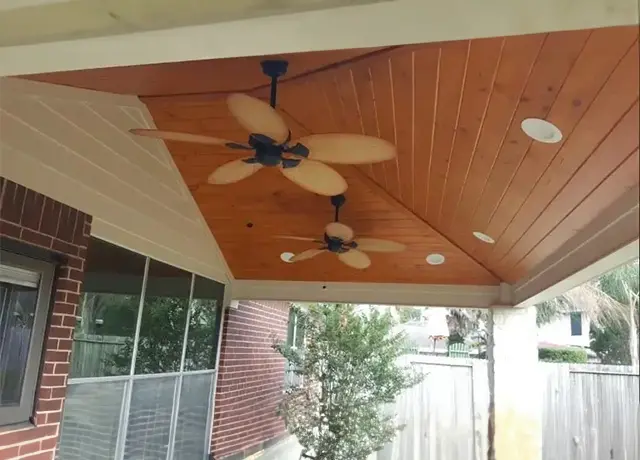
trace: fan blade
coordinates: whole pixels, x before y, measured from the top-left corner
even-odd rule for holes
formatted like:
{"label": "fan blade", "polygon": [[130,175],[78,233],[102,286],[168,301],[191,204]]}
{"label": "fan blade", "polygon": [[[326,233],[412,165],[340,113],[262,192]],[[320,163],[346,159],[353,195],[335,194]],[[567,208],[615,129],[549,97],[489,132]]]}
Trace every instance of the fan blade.
{"label": "fan blade", "polygon": [[328,224],[325,228],[325,233],[330,237],[338,238],[345,242],[351,241],[354,236],[354,232],[351,228],[344,224],[337,222],[333,222]]}
{"label": "fan blade", "polygon": [[262,168],[262,165],[258,163],[246,163],[244,158],[232,161],[224,164],[211,173],[208,178],[208,183],[217,185],[234,183],[250,176]]}
{"label": "fan blade", "polygon": [[227,103],[230,111],[242,126],[251,133],[266,135],[278,144],[284,143],[287,139],[289,135],[289,130],[287,125],[281,116],[267,103],[259,99],[240,93],[235,93],[228,96]]}
{"label": "fan blade", "polygon": [[361,238],[355,241],[358,245],[358,249],[362,251],[375,252],[401,252],[406,250],[406,246],[403,244],[394,241],[381,239],[371,238]]}
{"label": "fan blade", "polygon": [[308,237],[289,236],[283,235],[275,235],[275,238],[282,239],[294,240],[303,241],[314,242],[318,243],[322,243],[324,242],[317,239]]}
{"label": "fan blade", "polygon": [[360,269],[365,269],[371,265],[371,261],[368,255],[356,249],[352,249],[347,252],[341,253],[338,254],[338,258],[344,263],[349,266],[353,268]]}
{"label": "fan blade", "polygon": [[297,262],[313,258],[320,254],[327,251],[325,250],[327,249],[308,249],[294,256],[290,259],[290,262]]}
{"label": "fan blade", "polygon": [[[188,142],[212,145],[222,145],[231,144],[236,145],[237,143],[227,140],[204,135],[178,132],[166,131],[150,129],[132,129],[129,131],[133,134],[141,136],[173,141]],[[252,147],[246,146],[247,150]]]}
{"label": "fan blade", "polygon": [[336,171],[332,168],[320,162],[309,160],[301,160],[297,166],[281,169],[282,173],[289,179],[301,187],[311,192],[327,196],[332,196],[341,194],[345,192],[347,188],[347,184],[344,178]]}
{"label": "fan blade", "polygon": [[308,158],[315,160],[329,163],[348,164],[365,164],[385,161],[394,158],[397,152],[396,147],[391,143],[382,139],[374,137],[355,134],[341,133],[343,134],[326,134],[312,135],[290,143],[293,145],[299,143],[305,146],[309,151]]}

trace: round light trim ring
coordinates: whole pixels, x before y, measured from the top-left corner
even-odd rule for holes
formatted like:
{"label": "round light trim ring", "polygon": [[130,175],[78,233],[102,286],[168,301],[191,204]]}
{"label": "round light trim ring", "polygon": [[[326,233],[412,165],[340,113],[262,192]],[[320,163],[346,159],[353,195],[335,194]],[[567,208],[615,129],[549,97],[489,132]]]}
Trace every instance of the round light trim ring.
{"label": "round light trim ring", "polygon": [[441,254],[435,253],[431,254],[429,254],[426,258],[427,263],[431,265],[440,265],[444,263],[445,261],[445,256]]}
{"label": "round light trim ring", "polygon": [[521,128],[525,134],[534,140],[539,142],[552,144],[560,142],[563,138],[562,131],[553,124],[545,120],[537,118],[527,118],[522,121]]}
{"label": "round light trim ring", "polygon": [[493,238],[486,234],[478,231],[474,231],[473,234],[476,238],[485,243],[491,244],[495,244],[495,240]]}
{"label": "round light trim ring", "polygon": [[291,258],[293,258],[295,254],[294,254],[290,252],[284,252],[280,254],[280,258],[282,261],[287,263],[291,263]]}

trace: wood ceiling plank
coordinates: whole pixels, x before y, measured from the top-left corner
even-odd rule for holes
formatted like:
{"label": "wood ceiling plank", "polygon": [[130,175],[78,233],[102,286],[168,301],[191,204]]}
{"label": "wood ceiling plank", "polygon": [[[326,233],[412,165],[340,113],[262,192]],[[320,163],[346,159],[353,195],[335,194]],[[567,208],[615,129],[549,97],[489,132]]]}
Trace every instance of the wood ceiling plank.
{"label": "wood ceiling plank", "polygon": [[544,40],[545,35],[529,35],[531,36],[510,37],[506,39],[498,72],[478,143],[472,155],[471,164],[466,181],[462,188],[458,202],[455,207],[451,230],[461,226],[462,231],[469,233],[477,229],[471,228],[468,223],[477,205],[483,188],[489,176],[498,153],[506,131],[515,113],[518,103]]}
{"label": "wood ceiling plank", "polygon": [[414,169],[413,173],[414,195],[413,211],[421,217],[426,219],[427,201],[429,181],[434,142],[436,104],[440,73],[440,49],[435,47],[424,47],[414,51],[414,73],[417,77],[414,82],[414,105],[413,109],[414,139]]}
{"label": "wood ceiling plank", "polygon": [[[373,92],[373,83],[369,66],[367,63],[357,63],[351,70],[352,83],[357,97],[359,112],[362,124],[363,134],[376,137],[380,137],[380,129],[378,125],[377,110],[376,103]],[[382,162],[371,165],[370,171],[373,178],[380,183],[386,185],[385,162]],[[364,167],[363,170],[368,173],[368,168]]]}
{"label": "wood ceiling plank", "polygon": [[498,241],[526,199],[538,184],[540,179],[572,132],[576,125],[589,109],[596,96],[603,88],[611,74],[632,45],[637,41],[638,33],[629,27],[612,30],[600,29],[593,32],[567,78],[546,119],[559,128],[564,136],[563,142],[556,144],[548,144],[537,142],[532,142],[524,159],[489,223],[486,232]]}
{"label": "wood ceiling plank", "polygon": [[[586,160],[544,210],[500,262],[500,268],[504,267],[505,272],[514,267],[535,247],[537,243],[552,231],[555,225],[580,204],[590,193],[622,164],[637,149],[639,144],[640,108],[637,102],[620,121],[607,137]],[[589,221],[585,221],[582,226],[586,225]]]}
{"label": "wood ceiling plank", "polygon": [[[394,104],[391,75],[391,61],[388,59],[380,59],[371,63],[370,69],[373,82],[373,95],[376,102],[377,124],[380,128],[381,139],[382,138],[397,145],[397,134],[395,108]],[[401,195],[398,159],[396,159],[385,163],[386,183],[386,189],[395,197],[400,199]]]}
{"label": "wood ceiling plank", "polygon": [[427,198],[427,221],[436,223],[441,210],[443,191],[446,183],[446,179],[449,169],[451,154],[457,131],[463,93],[462,89],[465,81],[470,48],[470,41],[443,43],[440,59],[440,73],[445,77],[440,79],[438,88],[434,147],[429,178],[429,192]]}
{"label": "wood ceiling plank", "polygon": [[397,54],[390,59],[390,71],[392,83],[392,90],[395,118],[398,155],[398,161],[400,188],[400,196],[405,206],[412,210],[414,206],[414,184],[413,175],[415,154],[414,143],[414,132],[415,134],[413,115],[415,86],[414,63],[414,53]]}
{"label": "wood ceiling plank", "polygon": [[293,79],[310,72],[346,61],[351,61],[385,49],[383,48],[363,48],[350,50],[337,50],[290,54],[279,56],[262,56],[167,63],[147,65],[92,69],[32,75],[22,77],[27,79],[115,93],[145,96],[161,96],[199,94],[217,92],[246,91],[257,87],[269,85],[269,80],[261,71],[260,62],[265,59],[283,58],[289,61],[289,68],[284,80]]}
{"label": "wood ceiling plank", "polygon": [[467,71],[467,77],[465,81],[459,122],[448,169],[449,174],[445,177],[444,190],[442,194],[442,202],[437,220],[430,223],[438,228],[447,229],[451,226],[455,209],[466,181],[471,162],[472,156],[478,142],[499,67],[502,52],[505,42],[505,38],[491,38],[472,41]]}
{"label": "wood ceiling plank", "polygon": [[613,72],[607,82],[566,140],[539,181],[537,186],[526,199],[514,218],[493,248],[489,263],[494,264],[501,260],[538,217],[591,154],[607,137],[619,121],[637,101],[639,93],[638,84],[639,73],[638,64],[638,43],[636,42]]}
{"label": "wood ceiling plank", "polygon": [[613,201],[638,185],[640,178],[639,152],[637,149],[626,158],[605,180],[550,232],[516,265],[514,269],[506,273],[514,282],[519,274],[525,273],[532,267],[536,266],[558,249],[561,245],[579,232],[584,226],[608,207]]}
{"label": "wood ceiling plank", "polygon": [[[532,141],[522,130],[520,126],[523,119],[532,117],[537,118],[546,118],[569,73],[581,52],[591,32],[587,31],[571,31],[548,35],[541,50],[500,149],[498,156],[486,183],[480,195],[480,199],[472,217],[466,223],[466,227],[486,233],[488,224],[503,196],[511,183],[516,172],[521,164]],[[484,258],[492,247],[488,245],[474,245],[474,252]],[[472,238],[468,231],[466,236],[469,242]]]}

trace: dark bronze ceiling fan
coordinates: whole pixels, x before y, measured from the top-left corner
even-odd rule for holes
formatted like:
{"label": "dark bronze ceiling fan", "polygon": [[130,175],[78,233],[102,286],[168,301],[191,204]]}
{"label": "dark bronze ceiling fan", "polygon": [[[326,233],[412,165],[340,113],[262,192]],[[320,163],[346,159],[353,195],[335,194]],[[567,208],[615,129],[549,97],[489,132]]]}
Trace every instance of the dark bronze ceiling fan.
{"label": "dark bronze ceiling fan", "polygon": [[235,93],[227,96],[227,105],[231,113],[250,134],[246,144],[205,135],[149,129],[131,129],[130,132],[137,135],[166,140],[224,146],[232,151],[254,151],[252,155],[225,163],[209,175],[208,182],[212,184],[227,184],[236,182],[251,176],[264,167],[277,167],[285,177],[310,192],[328,196],[340,195],[346,191],[347,183],[339,173],[324,163],[345,164],[366,164],[389,160],[396,156],[396,147],[389,142],[379,138],[358,134],[342,133],[316,134],[292,141],[290,130],[281,115],[275,110],[278,79],[286,73],[288,65],[287,61],[277,60],[266,60],[261,63],[263,72],[271,78],[270,104],[245,94]]}
{"label": "dark bronze ceiling fan", "polygon": [[407,248],[404,244],[389,240],[373,238],[355,238],[354,230],[339,221],[339,211],[346,201],[345,195],[331,196],[331,203],[335,209],[334,221],[325,226],[323,238],[319,239],[310,237],[288,236],[275,236],[278,238],[313,242],[321,246],[306,250],[293,256],[289,261],[293,263],[307,260],[328,252],[336,254],[339,260],[350,267],[358,269],[367,269],[371,264],[371,260],[365,252],[402,252]]}

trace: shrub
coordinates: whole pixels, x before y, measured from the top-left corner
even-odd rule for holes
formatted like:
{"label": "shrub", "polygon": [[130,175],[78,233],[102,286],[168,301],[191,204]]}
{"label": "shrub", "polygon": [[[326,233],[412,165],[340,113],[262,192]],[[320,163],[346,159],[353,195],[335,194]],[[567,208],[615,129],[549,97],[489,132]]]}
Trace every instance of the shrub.
{"label": "shrub", "polygon": [[540,361],[551,362],[578,363],[587,363],[587,353],[585,350],[577,348],[538,348],[538,354]]}

